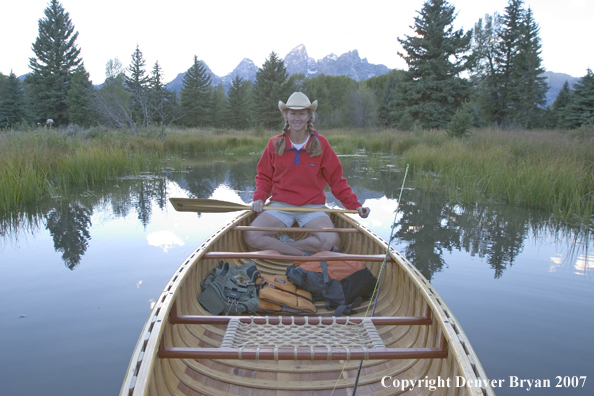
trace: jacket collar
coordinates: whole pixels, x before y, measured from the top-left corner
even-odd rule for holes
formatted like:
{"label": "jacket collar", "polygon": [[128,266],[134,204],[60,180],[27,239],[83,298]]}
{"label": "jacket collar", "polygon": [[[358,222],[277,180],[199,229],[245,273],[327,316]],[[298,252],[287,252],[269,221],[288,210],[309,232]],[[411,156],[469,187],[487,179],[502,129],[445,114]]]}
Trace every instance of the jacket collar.
{"label": "jacket collar", "polygon": [[[290,139],[286,135],[285,142],[285,151],[290,150],[296,150],[293,145]],[[310,152],[309,148],[312,140],[311,135],[306,143],[306,145],[300,150],[305,150],[309,152]],[[314,130],[314,134],[316,138],[318,138],[318,134],[316,130]]]}

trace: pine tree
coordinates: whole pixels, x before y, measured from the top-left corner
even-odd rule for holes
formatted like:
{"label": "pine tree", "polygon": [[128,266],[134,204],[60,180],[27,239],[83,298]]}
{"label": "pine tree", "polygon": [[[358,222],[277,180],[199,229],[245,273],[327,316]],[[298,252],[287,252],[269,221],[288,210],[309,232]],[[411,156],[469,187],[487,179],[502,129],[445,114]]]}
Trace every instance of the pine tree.
{"label": "pine tree", "polygon": [[198,60],[197,56],[194,56],[194,65],[188,69],[183,78],[183,87],[180,92],[179,96],[183,117],[182,122],[187,126],[192,126],[207,125],[209,122],[209,114],[211,95],[210,97],[211,87],[211,78],[207,73],[206,69],[202,61]]}
{"label": "pine tree", "polygon": [[515,62],[517,58],[522,33],[523,7],[523,0],[510,0],[505,9],[505,13],[501,17],[501,24],[498,33],[498,44],[496,48],[494,74],[492,77],[497,94],[497,99],[494,104],[493,119],[499,125],[508,125],[512,123],[511,104],[514,98],[513,91],[513,81]]}
{"label": "pine tree", "polygon": [[67,98],[69,117],[69,123],[87,127],[96,123],[97,117],[93,104],[94,87],[89,79],[89,75],[82,63],[74,72],[72,76]]}
{"label": "pine tree", "polygon": [[[402,115],[394,111],[393,105],[395,104],[396,92],[400,83],[406,76],[405,72],[395,70],[390,72],[381,100],[378,111],[378,118],[381,125],[388,126],[396,126],[399,120]],[[407,111],[406,114],[411,115]]]}
{"label": "pine tree", "polygon": [[481,111],[482,117],[485,122],[493,122],[499,125],[506,125],[511,123],[510,101],[513,96],[511,90],[513,86],[511,82],[515,59],[517,54],[522,32],[521,26],[523,15],[522,0],[510,0],[504,15],[494,14],[494,16],[485,15],[484,27],[481,20],[475,25],[472,48],[476,61],[473,71],[472,80],[477,90],[477,101]]}
{"label": "pine tree", "polygon": [[26,117],[24,92],[20,81],[16,75],[11,71],[10,75],[4,81],[0,90],[0,129],[11,128],[20,122],[24,122]]}
{"label": "pine tree", "polygon": [[472,111],[469,105],[466,104],[459,107],[452,118],[447,127],[447,132],[448,136],[456,138],[461,138],[467,136],[472,125],[473,119],[472,115]]}
{"label": "pine tree", "polygon": [[151,120],[159,124],[162,123],[163,119],[166,91],[162,81],[163,76],[161,68],[157,61],[154,65],[149,80],[148,95],[148,99],[151,116]]}
{"label": "pine tree", "polygon": [[564,113],[563,126],[570,128],[576,128],[585,125],[594,125],[594,74],[591,69],[588,69],[586,75],[579,80],[574,86],[570,96],[570,102],[565,109]]}
{"label": "pine tree", "polygon": [[132,56],[132,61],[127,70],[130,73],[124,77],[124,82],[132,97],[132,119],[134,123],[132,128],[136,133],[139,127],[143,127],[148,130],[150,119],[148,104],[148,94],[150,78],[146,74],[146,62],[141,51],[140,52],[138,44]]}
{"label": "pine tree", "polygon": [[510,116],[514,121],[514,123],[527,128],[542,126],[541,120],[543,119],[544,107],[546,100],[545,96],[548,88],[543,74],[545,70],[541,65],[541,45],[539,35],[539,28],[532,17],[532,11],[529,7],[523,14],[520,24],[520,36],[517,46],[517,53],[513,61],[513,69],[511,73],[511,84],[509,84],[510,98],[509,104]]}
{"label": "pine tree", "polygon": [[164,138],[164,133],[169,124],[177,120],[180,116],[177,101],[176,93],[166,89],[163,83],[163,75],[162,70],[158,62],[155,62],[151,73],[148,91],[149,113],[152,121],[159,125],[160,131],[158,138]]}
{"label": "pine tree", "polygon": [[295,88],[290,79],[283,60],[279,59],[276,53],[272,52],[262,67],[256,74],[256,82],[254,86],[254,97],[256,122],[266,128],[277,128],[282,125],[282,118],[279,114],[278,103],[281,99],[284,103],[295,90]]}
{"label": "pine tree", "polygon": [[502,17],[495,14],[494,18],[487,17],[484,30],[479,24],[475,25],[475,45],[473,49],[478,61],[472,77],[478,91],[478,102],[484,120],[502,126],[516,125],[529,128],[543,126],[546,118],[544,113],[545,95],[548,88],[542,74],[544,70],[541,64],[541,42],[539,36],[539,28],[533,17],[532,9],[525,10],[523,0],[509,0]]}
{"label": "pine tree", "polygon": [[497,44],[499,40],[498,36],[501,26],[501,18],[497,12],[493,16],[486,14],[484,18],[484,25],[482,17],[474,26],[472,43],[472,51],[476,61],[472,68],[471,81],[475,90],[475,96],[473,99],[481,110],[484,121],[490,122],[493,121],[493,115],[499,110],[499,84],[496,72],[497,70],[496,64]]}
{"label": "pine tree", "polygon": [[5,76],[1,71],[0,74],[0,93],[2,89],[2,87],[4,83],[8,77],[9,76]]}
{"label": "pine tree", "polygon": [[424,3],[422,10],[418,12],[413,28],[415,36],[407,36],[403,39],[398,39],[406,54],[398,53],[405,60],[408,66],[408,81],[399,84],[402,90],[396,99],[396,107],[409,112],[416,121],[420,122],[422,126],[432,128],[440,128],[445,127],[456,110],[468,97],[470,93],[470,86],[468,82],[459,77],[460,73],[470,68],[472,60],[468,54],[470,47],[471,31],[465,32],[461,30],[454,31],[453,24],[455,17],[455,7],[444,0],[429,0]]}
{"label": "pine tree", "polygon": [[559,127],[563,125],[563,122],[565,110],[569,104],[571,99],[571,92],[568,81],[565,82],[562,88],[559,92],[554,102],[550,107],[551,117],[550,123],[549,127]]}
{"label": "pine tree", "polygon": [[219,83],[212,93],[211,105],[210,114],[211,121],[211,125],[216,128],[220,128],[225,127],[227,123],[225,118],[227,107],[227,97],[222,83]]}
{"label": "pine tree", "polygon": [[33,46],[35,57],[30,58],[29,65],[32,71],[25,81],[31,87],[28,91],[31,95],[31,101],[34,107],[35,116],[38,122],[44,122],[49,118],[53,119],[55,125],[66,125],[69,121],[67,98],[71,78],[74,71],[81,65],[80,50],[75,44],[79,33],[74,31],[74,27],[68,14],[57,0],[52,0],[44,12],[46,17],[39,20],[39,34]]}
{"label": "pine tree", "polygon": [[238,130],[242,130],[246,129],[250,126],[251,116],[251,112],[248,87],[252,82],[246,81],[236,75],[232,82],[228,92],[227,113],[227,123],[229,127]]}

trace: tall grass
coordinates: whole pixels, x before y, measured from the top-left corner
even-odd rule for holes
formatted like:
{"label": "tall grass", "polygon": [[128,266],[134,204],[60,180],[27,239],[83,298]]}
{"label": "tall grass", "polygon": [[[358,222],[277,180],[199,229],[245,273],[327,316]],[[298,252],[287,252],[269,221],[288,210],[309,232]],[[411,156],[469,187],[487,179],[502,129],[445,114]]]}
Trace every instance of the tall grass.
{"label": "tall grass", "polygon": [[201,129],[191,129],[189,130],[174,131],[167,135],[163,142],[165,151],[173,153],[184,154],[240,154],[261,153],[270,138],[279,132],[270,130],[269,134],[256,134],[252,132],[240,131],[228,131]]}
{"label": "tall grass", "polygon": [[44,196],[58,196],[70,183],[91,183],[126,174],[134,174],[141,171],[159,169],[164,152],[148,149],[134,140],[121,138],[115,135],[108,139],[99,139],[87,140],[77,137],[70,137],[53,132],[41,133],[14,133],[0,137],[0,208],[8,209],[22,202],[32,202]]}
{"label": "tall grass", "polygon": [[560,133],[519,131],[514,133],[489,130],[475,132],[471,138],[464,140],[448,140],[438,146],[421,143],[407,150],[403,156],[403,161],[411,164],[413,170],[433,173],[438,178],[427,178],[428,182],[440,184],[447,188],[452,198],[467,203],[483,198],[493,199],[520,206],[546,209],[561,217],[569,217],[574,216],[589,220],[594,212],[594,143],[591,139],[576,139]]}
{"label": "tall grass", "polygon": [[[591,220],[594,210],[594,134],[590,129],[577,132],[551,131],[505,131],[494,129],[475,130],[470,137],[459,140],[448,138],[445,132],[429,131],[403,132],[394,130],[354,129],[322,131],[338,154],[354,154],[360,152],[393,154],[410,165],[418,180],[422,180],[427,188],[446,188],[452,199],[467,203],[487,198],[522,206],[546,209],[561,217],[576,216]],[[20,202],[34,201],[43,196],[59,195],[70,183],[91,183],[121,175],[159,169],[163,159],[173,155],[175,164],[182,155],[251,154],[260,155],[271,136],[278,134],[277,130],[236,131],[209,129],[170,130],[162,141],[154,136],[133,137],[128,131],[109,131],[94,129],[76,136],[50,132],[10,133],[0,136],[0,208],[7,209]]]}

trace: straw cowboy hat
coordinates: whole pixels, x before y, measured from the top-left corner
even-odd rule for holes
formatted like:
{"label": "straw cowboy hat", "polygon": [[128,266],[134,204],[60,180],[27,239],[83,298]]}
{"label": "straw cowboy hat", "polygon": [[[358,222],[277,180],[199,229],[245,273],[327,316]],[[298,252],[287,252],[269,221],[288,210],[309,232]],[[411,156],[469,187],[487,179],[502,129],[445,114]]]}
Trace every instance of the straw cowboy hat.
{"label": "straw cowboy hat", "polygon": [[280,100],[278,106],[281,112],[283,112],[289,109],[296,110],[300,110],[307,109],[315,111],[317,107],[317,99],[312,104],[309,99],[306,95],[301,92],[294,92],[289,98],[286,104],[281,101]]}

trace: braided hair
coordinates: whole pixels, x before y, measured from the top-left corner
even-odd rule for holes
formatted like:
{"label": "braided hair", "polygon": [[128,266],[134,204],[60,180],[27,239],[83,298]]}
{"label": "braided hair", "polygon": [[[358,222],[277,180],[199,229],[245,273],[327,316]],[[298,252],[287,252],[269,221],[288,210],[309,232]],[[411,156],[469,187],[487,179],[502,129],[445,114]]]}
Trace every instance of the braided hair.
{"label": "braided hair", "polygon": [[[311,141],[309,145],[310,156],[318,156],[322,154],[321,144],[316,136],[316,132],[313,124],[316,118],[316,114],[313,110],[308,110],[309,119],[308,119],[306,128],[308,132]],[[282,155],[285,151],[286,145],[286,135],[290,128],[286,113],[288,110],[282,113],[285,119],[285,123],[283,128],[283,132],[281,137],[274,141],[275,150],[278,155]]]}

